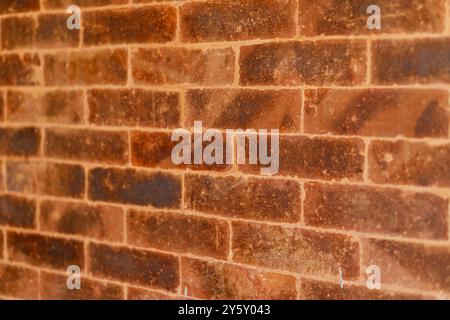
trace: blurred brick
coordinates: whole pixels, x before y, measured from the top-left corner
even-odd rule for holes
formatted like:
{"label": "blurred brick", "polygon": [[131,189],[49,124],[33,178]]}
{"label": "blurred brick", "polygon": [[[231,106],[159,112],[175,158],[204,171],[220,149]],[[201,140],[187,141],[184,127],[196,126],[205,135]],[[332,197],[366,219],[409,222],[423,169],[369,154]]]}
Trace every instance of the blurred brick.
{"label": "blurred brick", "polygon": [[136,84],[158,85],[171,84],[223,85],[233,83],[234,79],[234,63],[235,55],[233,49],[210,49],[204,50],[198,49],[176,48],[160,48],[156,49],[139,49],[133,50],[131,59],[133,79]]}
{"label": "blurred brick", "polygon": [[89,254],[90,260],[89,271],[95,276],[109,279],[122,281],[133,284],[171,291],[175,291],[179,285],[179,261],[175,256],[143,250],[138,250],[121,247],[113,247],[97,244],[91,244],[89,248]]}
{"label": "blurred brick", "polygon": [[97,125],[126,126],[143,126],[157,128],[175,128],[179,126],[180,108],[179,94],[175,92],[157,92],[145,90],[131,90],[121,89],[119,90],[91,90],[88,95],[89,107],[89,121]]}
{"label": "blurred brick", "polygon": [[7,120],[10,122],[25,122],[48,123],[74,124],[81,123],[83,118],[83,95],[81,91],[76,90],[72,91],[53,90],[51,91],[39,91],[35,92],[23,91],[8,91],[7,96]]}
{"label": "blurred brick", "polygon": [[40,226],[41,230],[46,231],[78,235],[105,241],[123,241],[124,237],[124,215],[123,210],[117,207],[98,205],[90,205],[82,203],[45,200],[41,202],[40,211]]}
{"label": "blurred brick", "polygon": [[35,201],[26,198],[10,195],[0,195],[0,225],[4,225],[8,226],[26,228],[34,228],[36,224],[35,223],[36,205]]}
{"label": "blurred brick", "polygon": [[39,129],[32,127],[28,127],[24,128],[0,128],[0,141],[4,141],[0,146],[0,155],[17,156],[31,156],[39,154],[39,147],[41,139],[41,134]]}
{"label": "blurred brick", "polygon": [[[404,33],[441,32],[444,30],[445,18],[444,0],[379,0],[375,2],[370,0],[322,0],[316,1],[311,6],[311,1],[305,0],[299,0],[299,28],[300,34],[306,36],[329,35],[374,34],[383,33]],[[367,28],[367,19],[371,15],[367,13],[367,8],[373,4],[378,5],[381,9],[381,30],[371,30]]]}
{"label": "blurred brick", "polygon": [[1,20],[1,46],[3,50],[7,49],[8,50],[16,49],[27,48],[33,47],[34,43],[36,29],[36,25],[35,20],[31,17],[9,17]]}
{"label": "blurred brick", "polygon": [[4,259],[5,258],[7,257],[4,257],[4,248],[6,241],[4,234],[4,231],[2,230],[0,230],[0,260]]}
{"label": "blurred brick", "polygon": [[299,220],[300,210],[300,200],[301,194],[300,185],[296,182],[271,179],[264,179],[228,177],[215,177],[196,175],[187,175],[185,178],[185,202],[188,209],[219,215],[236,218],[243,218],[267,221],[274,221],[295,222]]}
{"label": "blurred brick", "polygon": [[129,0],[41,0],[44,8],[49,9],[65,9],[71,5],[76,5],[80,7],[88,7],[103,6],[119,4],[127,4]]}
{"label": "blurred brick", "polygon": [[132,210],[127,217],[127,225],[128,243],[141,247],[149,247],[169,251],[184,253],[191,253],[197,255],[214,257],[214,258],[226,260],[228,255],[229,247],[229,228],[227,222],[189,215],[165,212],[161,213],[149,212],[141,212]]}
{"label": "blurred brick", "polygon": [[98,281],[82,278],[81,283],[81,288],[78,290],[69,290],[66,284],[68,276],[46,272],[41,272],[40,285],[40,295],[42,299],[47,300],[123,300],[125,296],[123,287],[115,284],[105,283]]}
{"label": "blurred brick", "polygon": [[71,265],[76,265],[83,269],[84,263],[84,245],[81,241],[58,238],[41,235],[24,233],[7,232],[7,248],[9,260],[21,262],[36,266],[63,270],[66,271],[67,267]]}
{"label": "blurred brick", "polygon": [[47,195],[66,197],[81,198],[84,196],[85,184],[84,168],[77,165],[20,161],[9,161],[6,163],[7,179],[7,187],[9,191]]}
{"label": "blurred brick", "polygon": [[236,129],[278,129],[283,132],[295,132],[300,130],[300,120],[301,94],[300,90],[259,90],[237,89],[204,89],[202,90],[189,90],[186,95],[186,126],[193,126],[194,121],[201,119],[204,127],[213,128]]}
{"label": "blurred brick", "polygon": [[450,38],[441,38],[439,39],[392,40],[380,40],[372,42],[372,72],[373,82],[377,84],[411,84],[418,83],[422,84],[437,83],[450,83]]}
{"label": "blurred brick", "polygon": [[345,279],[359,278],[359,244],[348,236],[331,233],[322,233],[300,229],[241,222],[233,222],[233,237],[232,242],[233,260],[242,263],[268,268],[288,271],[305,274],[337,277],[340,266]]}
{"label": "blurred brick", "polygon": [[305,132],[323,134],[327,133],[343,135],[384,136],[395,136],[399,135],[416,138],[431,137],[448,138],[449,116],[447,109],[448,103],[448,92],[443,90],[397,89],[342,90],[317,89],[319,90],[306,90],[305,109]]}
{"label": "blurred brick", "polygon": [[68,15],[66,14],[40,14],[38,17],[38,27],[36,33],[36,45],[39,47],[47,47],[51,48],[60,47],[77,47],[79,43],[80,34],[80,30],[68,30],[66,22]]}
{"label": "blurred brick", "polygon": [[365,266],[376,265],[380,267],[382,284],[395,285],[404,288],[413,288],[432,291],[438,291],[442,290],[448,293],[450,292],[450,253],[450,247],[447,245],[431,245],[383,240],[367,239],[363,244],[363,263]]}
{"label": "blurred brick", "polygon": [[5,264],[0,264],[0,295],[14,298],[23,299],[32,299],[34,300],[38,298],[38,286],[39,282],[38,277],[38,272],[28,268],[13,266]]}
{"label": "blurred brick", "polygon": [[[279,164],[279,175],[294,176],[301,178],[305,178],[331,180],[340,180],[344,179],[358,181],[362,179],[364,160],[364,146],[361,140],[353,139],[318,138],[312,138],[301,136],[280,136]],[[253,165],[249,164],[247,159],[246,164],[239,165],[240,170],[247,173],[260,174],[261,164]],[[245,152],[248,158],[248,145]]]}
{"label": "blurred brick", "polygon": [[0,121],[4,121],[5,117],[5,107],[6,103],[5,102],[6,100],[5,95],[6,97],[5,93],[4,93],[0,91]]}
{"label": "blurred brick", "polygon": [[44,148],[46,157],[81,160],[95,162],[124,164],[128,162],[129,155],[128,146],[128,133],[124,131],[107,131],[83,129],[82,130],[72,129],[47,129],[45,133],[45,141]]}
{"label": "blurred brick", "polygon": [[416,142],[397,141],[399,142],[375,141],[371,143],[369,151],[369,172],[371,180],[378,183],[403,184],[408,184],[424,186],[450,187],[450,144],[434,145]]}
{"label": "blurred brick", "polygon": [[303,84],[314,85],[353,85],[362,83],[365,79],[366,67],[366,52],[365,43],[360,41],[332,40],[327,41],[303,42],[292,42],[260,44],[240,47],[240,84],[245,85],[299,85]]}
{"label": "blurred brick", "polygon": [[106,201],[116,203],[141,205],[145,206],[150,205],[157,208],[179,208],[181,201],[181,179],[175,175],[160,173],[151,173],[130,169],[112,169],[95,168],[90,171],[89,176],[89,198],[95,200]]}
{"label": "blurred brick", "polygon": [[268,299],[277,300],[296,299],[296,278],[292,276],[279,274],[271,272],[261,272],[230,264],[202,261],[183,257],[181,266],[182,274],[182,289],[187,291],[189,296],[191,296],[202,299],[219,299],[224,300],[228,299],[239,300],[253,299],[264,300]]}
{"label": "blurred brick", "polygon": [[96,45],[108,43],[156,43],[167,42],[173,40],[175,36],[177,21],[176,8],[171,6],[153,6],[149,7],[135,8],[97,11],[87,12],[83,15],[83,42],[87,45]]}
{"label": "blurred brick", "polygon": [[314,183],[305,185],[304,218],[306,224],[323,228],[328,228],[366,232],[406,237],[413,237],[425,239],[448,239],[448,200],[429,193],[415,193],[393,189],[336,185],[318,184]]}
{"label": "blurred brick", "polygon": [[336,283],[325,281],[306,279],[300,279],[301,287],[302,299],[311,300],[427,300],[432,299],[432,297],[418,294],[405,293],[385,290],[369,290],[366,286],[349,284],[345,283],[343,289],[336,281]]}
{"label": "blurred brick", "polygon": [[40,8],[40,0],[2,0],[0,3],[0,14],[8,14],[20,12],[33,11],[38,11]]}
{"label": "blurred brick", "polygon": [[294,0],[282,1],[260,0],[258,1],[245,1],[229,2],[209,1],[192,3],[188,3],[181,6],[180,17],[181,37],[184,42],[205,42],[276,38],[295,36],[296,28],[296,20],[295,16],[296,8],[296,4]]}
{"label": "blurred brick", "polygon": [[26,86],[37,85],[42,82],[42,77],[41,62],[38,54],[21,54],[23,55],[15,54],[0,55],[0,86]]}
{"label": "blurred brick", "polygon": [[50,86],[55,85],[91,85],[100,84],[123,85],[127,83],[127,51],[124,49],[116,49],[114,50],[106,49],[91,51],[83,51],[61,52],[53,54],[45,54],[45,83]]}
{"label": "blurred brick", "polygon": [[180,300],[182,297],[166,294],[156,291],[150,290],[134,287],[129,286],[127,292],[127,300]]}

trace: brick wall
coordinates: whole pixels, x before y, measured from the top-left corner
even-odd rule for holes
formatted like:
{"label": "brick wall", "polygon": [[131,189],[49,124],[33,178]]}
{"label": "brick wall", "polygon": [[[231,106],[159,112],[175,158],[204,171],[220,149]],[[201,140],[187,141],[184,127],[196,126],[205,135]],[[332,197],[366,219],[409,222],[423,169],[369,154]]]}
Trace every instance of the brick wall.
{"label": "brick wall", "polygon": [[[72,0],[2,0],[0,4],[1,49],[0,60],[0,294],[1,298],[82,299],[169,299],[187,296],[191,298],[326,299],[450,298],[450,253],[449,228],[450,166],[449,105],[450,83],[450,0],[239,0],[232,1]],[[280,170],[276,176],[262,176],[254,165],[174,165],[170,160],[172,130],[181,127],[191,128],[194,120],[202,120],[205,126],[217,128],[272,128],[280,130]],[[82,30],[67,30],[65,7],[75,3],[82,7]],[[66,289],[66,268],[77,264],[82,269],[82,290]],[[366,8],[373,3],[382,8],[382,30],[368,30]],[[366,267],[375,264],[381,268],[382,290],[369,290],[366,286]],[[346,282],[342,290],[339,285],[339,267]]]}

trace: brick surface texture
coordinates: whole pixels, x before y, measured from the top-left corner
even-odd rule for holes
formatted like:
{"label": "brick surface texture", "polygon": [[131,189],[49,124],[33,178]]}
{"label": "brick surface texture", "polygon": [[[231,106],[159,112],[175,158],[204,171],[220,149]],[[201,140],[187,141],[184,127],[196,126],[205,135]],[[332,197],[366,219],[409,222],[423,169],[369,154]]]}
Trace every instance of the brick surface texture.
{"label": "brick surface texture", "polygon": [[[450,299],[450,0],[439,0],[1,0],[0,5],[0,299],[356,299]],[[171,134],[177,127],[193,131],[194,121],[203,121],[203,128],[214,128],[225,134],[226,129],[278,129],[280,133],[279,170],[272,176],[261,175],[260,164],[174,164],[171,159]],[[82,274],[82,290],[68,290],[66,268],[78,264]],[[373,3],[381,6],[381,30],[367,29],[367,7]],[[80,5],[82,16],[80,29],[68,30],[66,7]],[[373,265],[381,267],[381,290],[368,289],[366,267]],[[345,288],[340,288],[339,271],[345,280]]]}

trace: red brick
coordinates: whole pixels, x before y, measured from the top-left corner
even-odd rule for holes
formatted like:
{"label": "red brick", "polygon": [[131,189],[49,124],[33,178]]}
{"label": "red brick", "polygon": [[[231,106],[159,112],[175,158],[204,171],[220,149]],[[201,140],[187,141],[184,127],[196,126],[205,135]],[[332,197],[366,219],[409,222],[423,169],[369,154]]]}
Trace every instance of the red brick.
{"label": "red brick", "polygon": [[69,234],[79,235],[106,241],[123,241],[124,237],[124,214],[122,209],[113,206],[93,205],[82,203],[45,200],[40,204],[40,226],[41,230],[46,231]]}
{"label": "red brick", "polygon": [[20,12],[33,11],[38,11],[40,8],[40,0],[2,0],[0,4],[0,14],[8,14]]}
{"label": "red brick", "polygon": [[45,83],[50,86],[55,85],[91,85],[100,84],[123,85],[127,83],[127,51],[123,49],[109,50],[111,49],[104,49],[93,51],[84,51],[61,52],[53,54],[45,54]]}
{"label": "red brick", "polygon": [[41,272],[40,285],[40,295],[42,299],[47,300],[123,300],[125,296],[123,287],[118,285],[87,279],[81,276],[81,288],[78,290],[69,290],[66,285],[67,277],[68,276],[46,272]]}
{"label": "red brick", "polygon": [[35,92],[21,91],[8,91],[7,96],[7,120],[10,122],[25,122],[48,123],[77,124],[83,122],[83,95],[81,91],[75,90],[66,91],[58,90],[40,91]]}
{"label": "red brick", "polygon": [[[353,139],[318,138],[312,138],[301,136],[280,136],[279,165],[279,174],[286,176],[295,176],[301,178],[305,178],[331,180],[343,180],[341,179],[360,181],[362,178],[364,159],[364,146],[361,140]],[[240,170],[247,173],[260,174],[261,165],[253,165],[249,164],[247,159],[246,164],[239,165]],[[246,149],[246,155],[248,158],[248,146]]]}
{"label": "red brick", "polygon": [[207,89],[205,90],[189,90],[186,95],[186,125],[190,127],[198,120],[202,120],[204,127],[212,128],[235,129],[278,129],[283,132],[295,132],[300,130],[300,120],[301,94],[300,90],[260,90],[238,89]]}
{"label": "red brick", "polygon": [[80,7],[88,7],[103,6],[119,4],[127,4],[129,0],[41,0],[44,8],[49,9],[65,9],[71,5],[76,5]]}
{"label": "red brick", "polygon": [[9,161],[6,163],[7,179],[7,186],[8,190],[17,192],[66,197],[82,198],[84,196],[85,182],[84,170],[82,166],[65,164],[19,161]]}
{"label": "red brick", "polygon": [[27,268],[21,267],[12,266],[4,264],[0,264],[0,295],[14,298],[23,299],[38,299],[38,272]]}
{"label": "red brick", "polygon": [[450,187],[450,181],[450,144],[434,145],[424,143],[416,142],[397,141],[397,142],[375,141],[370,145],[369,154],[369,174],[371,180],[378,183],[401,184],[406,184],[426,186]]}
{"label": "red brick", "polygon": [[191,253],[195,255],[206,256],[210,256],[219,259],[227,260],[229,245],[229,228],[227,222],[189,215],[165,212],[161,213],[153,212],[141,212],[132,210],[127,217],[127,225],[128,243],[141,247],[147,247],[182,253]]}
{"label": "red brick", "polygon": [[326,134],[377,136],[402,136],[419,138],[428,137],[434,137],[447,138],[449,125],[448,102],[448,92],[443,90],[397,89],[342,90],[319,89],[306,91],[305,108],[305,132],[311,133]]}
{"label": "red brick", "polygon": [[232,242],[233,260],[241,263],[274,269],[284,270],[299,273],[334,277],[338,277],[338,271],[340,266],[345,279],[359,278],[359,244],[348,236],[331,233],[321,233],[309,230],[240,222],[233,222],[233,235]]}
{"label": "red brick", "polygon": [[233,83],[234,79],[234,61],[235,57],[233,49],[210,49],[204,50],[198,49],[176,48],[160,48],[156,49],[139,49],[133,50],[131,59],[133,79],[136,84],[158,85],[171,84],[223,85]]}
{"label": "red brick", "polygon": [[19,49],[24,48],[28,48],[33,47],[34,43],[35,36],[36,26],[35,20],[31,17],[10,17],[2,19],[1,24],[1,46],[3,50]]}
{"label": "red brick", "polygon": [[411,84],[418,83],[422,84],[437,83],[450,83],[450,38],[441,38],[439,39],[392,40],[381,40],[372,42],[372,74],[373,82],[377,84]]}
{"label": "red brick", "polygon": [[187,290],[188,295],[202,299],[239,299],[243,300],[248,299],[253,299],[264,300],[269,299],[273,300],[278,299],[283,300],[296,298],[296,278],[292,276],[279,274],[271,272],[262,272],[230,264],[223,263],[209,262],[187,258],[183,258],[181,263],[182,281],[182,290]]}
{"label": "red brick", "polygon": [[68,15],[66,14],[40,14],[37,19],[38,19],[38,27],[36,31],[36,45],[43,48],[68,47],[77,47],[79,43],[80,31],[76,29],[74,30],[68,30],[66,22]]}
{"label": "red brick", "polygon": [[39,56],[36,54],[25,54],[21,55],[17,54],[8,54],[6,55],[0,55],[0,86],[28,86],[37,85],[41,83],[42,76],[41,63]]}
{"label": "red brick", "polygon": [[[9,226],[25,228],[34,228],[36,224],[35,223],[36,205],[35,201],[26,198],[10,195],[0,195],[0,225],[4,225]],[[0,245],[0,249],[2,248]]]}
{"label": "red brick", "polygon": [[127,294],[127,300],[178,300],[182,299],[182,297],[173,295],[166,294],[156,291],[150,290],[134,287],[128,287]]}
{"label": "red brick", "polygon": [[0,146],[0,155],[17,156],[29,156],[38,155],[39,151],[39,147],[41,138],[40,130],[36,128],[30,127],[24,128],[0,128],[0,141],[5,141]]}
{"label": "red brick", "polygon": [[90,260],[89,270],[93,275],[98,277],[127,282],[132,284],[171,291],[175,291],[179,285],[179,261],[175,256],[143,250],[139,250],[122,247],[112,247],[98,244],[91,244],[89,248],[89,254]]}
{"label": "red brick", "polygon": [[84,130],[70,129],[59,129],[46,129],[45,136],[44,153],[48,157],[79,160],[83,160],[93,162],[97,162],[117,164],[124,164],[128,162],[129,155],[128,148],[128,133],[124,131],[107,131],[83,129]]}
{"label": "red brick", "polygon": [[[440,32],[444,31],[445,17],[444,0],[379,0],[375,2],[368,0],[323,0],[315,1],[313,5],[307,0],[299,0],[299,30],[301,35],[311,36],[324,35],[336,35],[340,36],[354,34],[405,33]],[[379,5],[381,12],[381,30],[371,30],[367,28],[367,20],[370,15],[367,12],[368,7],[373,4]]]}
{"label": "red brick", "polygon": [[196,175],[187,175],[185,178],[185,202],[188,209],[229,217],[251,219],[267,221],[274,221],[295,222],[299,220],[301,191],[300,186],[297,182],[289,181],[266,179],[227,177],[215,177]]}
{"label": "red brick", "polygon": [[423,295],[384,290],[371,290],[364,286],[344,283],[344,287],[342,289],[338,283],[337,283],[307,279],[300,279],[302,299],[311,300],[423,300],[427,300],[432,299],[432,297]]}
{"label": "red brick", "polygon": [[240,50],[240,84],[245,85],[299,85],[303,84],[314,85],[353,85],[362,83],[365,79],[366,67],[366,51],[364,41],[327,40],[323,41],[290,42],[261,44],[246,46],[242,46]]}
{"label": "red brick", "polygon": [[150,205],[157,208],[179,208],[181,201],[181,179],[175,175],[160,173],[151,173],[129,169],[112,169],[95,168],[90,171],[89,176],[89,198],[93,200],[106,201],[114,203],[132,204],[146,206]]}
{"label": "red brick", "polygon": [[175,92],[157,92],[145,90],[131,90],[122,89],[118,90],[92,90],[88,92],[89,110],[89,121],[97,125],[126,126],[143,126],[155,128],[176,128],[179,126],[180,112],[180,103],[179,94]]}
{"label": "red brick", "polygon": [[194,3],[188,3],[181,6],[180,17],[181,39],[186,42],[230,41],[237,40],[280,38],[295,36],[296,28],[296,21],[295,17],[296,7],[296,2],[292,0],[284,1],[258,0],[260,1],[228,2],[209,1]]}
{"label": "red brick", "polygon": [[413,237],[427,239],[448,239],[448,200],[428,193],[418,193],[402,191],[394,189],[320,184],[313,183],[305,185],[304,218],[306,224],[319,227],[374,233],[406,237]]}
{"label": "red brick", "polygon": [[363,263],[365,266],[376,265],[380,267],[382,284],[393,285],[404,288],[413,288],[431,291],[441,291],[450,292],[450,251],[449,245],[431,245],[383,240],[367,239],[363,244]]}
{"label": "red brick", "polygon": [[35,266],[64,270],[71,265],[77,265],[82,269],[84,265],[84,244],[80,241],[51,237],[42,235],[23,233],[7,232],[7,243],[8,259],[14,261],[26,263]]}
{"label": "red brick", "polygon": [[135,8],[97,11],[87,12],[83,15],[83,42],[87,45],[96,45],[108,43],[159,43],[171,41],[175,38],[176,27],[177,23],[176,8],[171,6],[153,6],[149,7]]}

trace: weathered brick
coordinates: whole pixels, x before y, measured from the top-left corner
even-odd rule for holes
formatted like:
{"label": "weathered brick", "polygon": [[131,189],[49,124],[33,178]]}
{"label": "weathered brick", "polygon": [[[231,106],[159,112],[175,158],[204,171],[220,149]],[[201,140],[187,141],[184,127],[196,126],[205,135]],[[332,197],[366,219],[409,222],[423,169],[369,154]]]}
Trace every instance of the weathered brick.
{"label": "weathered brick", "polygon": [[300,273],[336,277],[340,266],[345,279],[359,278],[359,244],[348,236],[330,233],[322,233],[301,229],[240,222],[233,222],[233,235],[232,242],[233,260],[239,262],[273,269],[277,269]]}
{"label": "weathered brick", "polygon": [[128,133],[124,131],[113,131],[93,130],[85,129],[81,130],[73,129],[64,129],[47,129],[45,133],[44,153],[48,157],[81,160],[95,162],[125,164],[128,160],[129,155],[128,148]]}
{"label": "weathered brick", "polygon": [[0,155],[17,156],[29,156],[38,155],[39,151],[39,146],[41,138],[41,134],[39,129],[32,127],[28,127],[24,128],[0,128],[0,141],[4,141],[0,146]]}
{"label": "weathered brick", "polygon": [[230,41],[237,40],[280,38],[295,36],[296,28],[296,21],[295,17],[296,7],[296,2],[292,0],[284,1],[258,0],[260,1],[249,1],[227,2],[209,1],[194,3],[188,3],[181,6],[180,17],[181,39],[186,42]]}
{"label": "weathered brick", "polygon": [[27,268],[8,265],[4,264],[0,264],[0,294],[4,296],[21,299],[38,299],[38,272]]}
{"label": "weathered brick", "polygon": [[123,287],[115,284],[105,283],[102,282],[84,278],[81,279],[81,288],[76,290],[71,290],[67,288],[67,276],[63,275],[46,272],[41,272],[40,283],[40,295],[42,299],[47,300],[123,300],[125,296]]}
{"label": "weathered brick", "polygon": [[305,132],[324,134],[328,133],[344,135],[383,136],[403,136],[419,138],[428,137],[434,137],[447,138],[449,125],[448,102],[448,92],[443,90],[397,89],[342,90],[318,89],[316,90],[306,90],[304,121],[305,127]]}
{"label": "weathered brick", "polygon": [[207,89],[205,90],[189,90],[186,95],[186,126],[193,126],[194,121],[202,120],[204,127],[213,128],[236,129],[278,129],[283,132],[295,132],[300,130],[300,120],[301,94],[300,90],[260,90],[238,89]]}
{"label": "weathered brick", "polygon": [[394,142],[380,141],[375,141],[371,143],[369,150],[369,175],[371,180],[378,183],[403,184],[408,184],[424,186],[429,186],[450,187],[450,144],[433,145],[417,142],[398,141]]}
{"label": "weathered brick", "polygon": [[52,48],[57,47],[77,47],[79,43],[80,31],[76,29],[74,30],[68,30],[66,22],[68,15],[66,14],[40,14],[37,19],[38,19],[38,27],[36,31],[36,45],[39,47],[48,47]]}
{"label": "weathered brick", "polygon": [[423,295],[384,290],[371,290],[366,287],[367,286],[350,284],[345,283],[342,289],[337,282],[333,282],[305,279],[304,278],[300,280],[302,299],[311,300],[423,300],[427,300],[432,299],[432,297]]}
{"label": "weathered brick", "polygon": [[260,299],[262,300],[269,299],[273,300],[278,299],[283,300],[296,298],[296,278],[292,276],[279,274],[271,272],[262,272],[230,264],[223,263],[209,262],[187,258],[183,258],[181,263],[182,281],[182,286],[183,290],[187,290],[189,296],[191,296],[202,299]]}
{"label": "weathered brick", "polygon": [[[445,18],[444,0],[379,0],[375,3],[370,0],[323,0],[315,1],[313,5],[307,0],[299,0],[299,30],[301,35],[311,36],[324,35],[335,35],[393,33],[410,33],[433,32],[441,32],[444,30]],[[367,28],[367,20],[370,15],[367,12],[368,7],[373,4],[379,5],[381,12],[381,30],[372,30]]]}
{"label": "weathered brick", "polygon": [[183,253],[190,253],[203,256],[210,256],[219,259],[226,259],[228,255],[229,229],[227,222],[189,215],[185,215],[174,213],[141,212],[132,210],[127,217],[127,226],[128,242],[132,245],[143,247],[151,247],[164,250]]}
{"label": "weathered brick", "polygon": [[9,226],[25,228],[34,228],[35,224],[36,204],[34,200],[31,200],[26,198],[10,195],[0,195],[0,225],[4,225]]}
{"label": "weathered brick", "polygon": [[89,247],[89,254],[90,260],[89,270],[93,275],[98,277],[122,281],[133,284],[171,291],[175,291],[179,284],[179,261],[175,256],[143,250],[139,250],[122,247],[112,247],[98,244],[91,244]]}
{"label": "weathered brick", "polygon": [[97,11],[89,12],[83,14],[83,26],[84,30],[83,39],[84,44],[89,45],[97,45],[107,43],[158,43],[167,42],[173,40],[175,36],[177,21],[176,12],[176,8],[171,6],[153,6],[149,7],[122,9]]}
{"label": "weathered brick", "polygon": [[139,49],[133,50],[131,59],[133,79],[136,84],[159,85],[172,84],[222,85],[234,83],[234,63],[235,55],[233,50],[228,48],[224,49],[210,49],[204,50],[198,49],[176,48],[160,48],[156,49]]}
{"label": "weathered brick", "polygon": [[40,204],[40,230],[69,234],[79,235],[91,238],[108,241],[123,241],[124,237],[124,214],[121,208],[112,206],[94,205],[90,205],[82,203],[45,200]]}
{"label": "weathered brick", "polygon": [[365,80],[366,66],[366,54],[365,43],[360,41],[332,40],[318,41],[272,43],[242,46],[240,50],[240,84],[245,85],[299,85],[303,84],[314,85],[352,85],[361,83]]}
{"label": "weathered brick", "polygon": [[439,39],[392,40],[380,40],[372,42],[372,72],[373,82],[377,84],[404,84],[419,83],[423,84],[436,83],[450,83],[450,38],[441,38]]}
{"label": "weathered brick", "polygon": [[21,55],[17,54],[8,54],[6,55],[0,55],[0,86],[26,86],[37,85],[42,82],[42,77],[41,62],[39,56],[36,54],[25,54]]}
{"label": "weathered brick", "polygon": [[7,179],[7,187],[9,191],[47,195],[66,197],[82,198],[84,196],[85,184],[85,179],[83,167],[76,165],[21,161],[9,161],[6,163]]}
{"label": "weathered brick", "polygon": [[393,189],[321,184],[312,183],[305,186],[304,217],[305,223],[312,226],[355,231],[428,239],[448,239],[448,201],[438,196],[427,193],[418,193],[402,191]]}
{"label": "weathered brick", "polygon": [[175,92],[157,92],[145,90],[92,90],[88,92],[89,110],[89,121],[98,125],[127,126],[146,126],[156,128],[177,128],[179,124],[180,114],[180,103],[179,94]]}
{"label": "weathered brick", "polygon": [[[362,141],[356,139],[312,138],[301,136],[280,136],[279,165],[279,175],[295,176],[302,178],[306,178],[332,180],[361,180],[362,178],[364,159],[364,146]],[[239,165],[240,170],[247,173],[260,174],[261,165],[253,165],[249,164],[247,159],[246,164]],[[248,158],[248,146],[245,153]]]}
{"label": "weathered brick", "polygon": [[38,11],[40,8],[40,0],[2,0],[0,4],[0,14],[7,14],[20,12],[33,11]]}
{"label": "weathered brick", "polygon": [[5,117],[5,104],[6,106],[5,99],[5,93],[0,91],[0,121],[4,121]]}
{"label": "weathered brick", "polygon": [[66,270],[69,265],[77,265],[83,268],[84,264],[84,245],[81,241],[50,237],[42,235],[11,232],[7,232],[7,246],[8,258],[13,261],[23,262],[31,265],[62,270]]}
{"label": "weathered brick", "polygon": [[395,285],[404,288],[413,288],[432,291],[438,291],[442,290],[448,293],[450,292],[450,253],[450,247],[447,245],[430,245],[382,240],[369,239],[363,242],[363,263],[365,266],[376,265],[380,267],[381,273],[381,280],[383,284]]}
{"label": "weathered brick", "polygon": [[35,20],[31,17],[9,17],[1,20],[1,45],[2,49],[7,50],[15,49],[28,48],[33,47],[34,43],[35,36],[36,26]]}
{"label": "weathered brick", "polygon": [[8,91],[6,103],[7,111],[7,120],[11,122],[25,122],[48,123],[75,124],[82,123],[84,114],[83,111],[83,95],[81,91],[75,90],[66,91],[58,90],[50,91]]}
{"label": "weathered brick", "polygon": [[127,292],[127,300],[180,300],[183,298],[178,296],[166,294],[156,291],[150,290],[134,287],[129,286]]}
{"label": "weathered brick", "polygon": [[80,7],[88,7],[103,6],[119,4],[127,4],[129,0],[41,0],[44,8],[49,9],[65,9],[71,5],[76,5]]}
{"label": "weathered brick", "polygon": [[61,52],[53,54],[45,54],[45,83],[50,86],[55,85],[87,85],[104,84],[121,85],[126,84],[127,78],[127,51],[124,49],[116,49],[114,50],[106,49],[91,51],[83,51]]}
{"label": "weathered brick", "polygon": [[185,201],[187,208],[198,211],[224,216],[239,218],[244,218],[268,221],[276,221],[295,222],[299,220],[301,191],[298,183],[290,181],[251,178],[247,179],[234,177],[215,177],[196,175],[187,175],[185,178]]}
{"label": "weathered brick", "polygon": [[150,205],[157,208],[179,208],[181,201],[181,179],[175,175],[160,173],[151,173],[130,169],[112,169],[94,168],[89,173],[89,198],[93,200],[108,201],[108,202],[129,204],[142,205]]}

